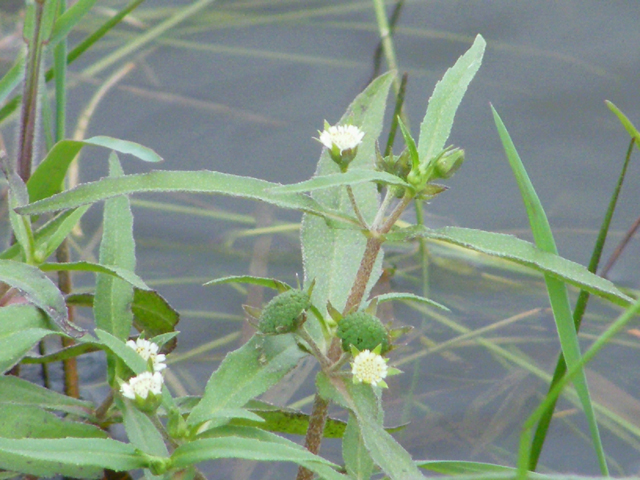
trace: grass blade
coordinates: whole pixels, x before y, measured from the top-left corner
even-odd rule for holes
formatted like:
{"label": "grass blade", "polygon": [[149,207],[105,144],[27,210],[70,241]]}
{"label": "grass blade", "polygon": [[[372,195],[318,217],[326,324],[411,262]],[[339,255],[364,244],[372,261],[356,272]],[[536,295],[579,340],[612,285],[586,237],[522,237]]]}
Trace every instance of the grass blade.
{"label": "grass blade", "polygon": [[[542,206],[513,143],[505,127],[496,110],[492,108],[495,122],[508,159],[519,187],[526,208],[535,242],[540,250],[557,255],[557,250],[548,220]],[[570,368],[576,367],[582,358],[565,283],[545,273],[549,300],[552,308],[563,355]],[[604,476],[608,476],[608,469],[605,455],[592,403],[584,370],[580,368],[573,380],[577,392],[580,398],[588,423],[601,472]],[[519,465],[529,466],[530,458],[519,457]]]}

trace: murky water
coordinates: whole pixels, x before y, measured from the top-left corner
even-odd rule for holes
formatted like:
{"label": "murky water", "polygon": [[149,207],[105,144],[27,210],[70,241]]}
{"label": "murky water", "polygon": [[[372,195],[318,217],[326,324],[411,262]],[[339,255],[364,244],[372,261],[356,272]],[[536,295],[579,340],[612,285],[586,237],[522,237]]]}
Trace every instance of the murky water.
{"label": "murky water", "polygon": [[[640,125],[638,2],[566,1],[562,2],[466,1],[406,1],[395,34],[399,70],[409,72],[407,110],[416,131],[435,83],[480,32],[489,43],[483,64],[459,110],[451,141],[467,151],[467,163],[448,185],[452,188],[427,207],[431,222],[513,233],[530,240],[526,216],[491,118],[490,102],[500,111],[549,216],[562,255],[585,264],[628,145],[627,135],[603,102],[608,98]],[[161,153],[165,169],[211,169],[287,183],[311,177],[321,148],[314,138],[326,119],[333,124],[373,74],[377,35],[372,5],[367,1],[277,1],[214,3],[129,57],[137,66],[101,101],[86,136],[102,134],[138,141]],[[417,327],[394,357],[406,374],[394,378],[386,398],[389,424],[412,422],[397,438],[418,458],[474,459],[513,465],[520,425],[546,390],[542,379],[504,359],[518,349],[543,371],[552,371],[557,349],[551,316],[539,280],[466,259],[451,251],[434,247],[431,296],[454,310],[443,319],[398,306],[386,313],[400,323]],[[251,227],[257,205],[218,197],[167,195],[136,199],[195,207],[199,214],[171,213],[138,203],[135,208],[140,275],[160,290],[183,315],[178,355],[228,335],[229,342],[174,365],[171,369],[184,392],[199,394],[216,363],[249,332],[240,320],[246,295],[229,287],[200,287],[205,280],[254,270],[292,282],[302,271],[295,229],[272,238],[251,236],[230,241],[234,232]],[[638,427],[640,407],[635,370],[638,338],[626,333],[594,363],[591,383],[595,398]],[[561,402],[542,461],[544,468],[565,472],[598,473],[588,440],[582,414],[567,400]],[[638,214],[639,169],[635,161],[626,180],[607,252],[611,251]],[[612,456],[612,473],[637,473],[637,439],[623,442],[605,417],[604,447]],[[77,84],[70,95],[71,111],[81,112],[101,81],[123,64],[118,62],[88,80],[77,75],[95,70],[94,57],[71,67]],[[421,292],[416,261],[392,250],[388,258],[398,270],[387,285],[394,290]],[[429,346],[522,313],[522,317],[483,335],[489,346],[466,340],[434,355],[419,357]],[[268,398],[308,409],[313,373],[308,371]],[[634,241],[610,276],[616,281],[637,288],[638,240]],[[585,345],[612,320],[617,312],[596,302],[585,321]],[[88,180],[106,172],[106,155],[85,155],[80,176]],[[141,31],[132,24],[110,38],[114,49]],[[246,216],[243,224],[210,217],[217,208]],[[299,215],[272,210],[273,224],[299,221]],[[138,11],[139,20],[154,24],[151,12],[159,3],[149,3]],[[218,478],[250,478],[234,467],[225,467]],[[126,172],[145,172],[149,166],[126,159]],[[328,442],[325,453],[337,457],[340,447]],[[259,470],[251,478],[271,478],[273,470]],[[88,220],[84,227],[90,237],[96,221]],[[178,6],[189,2],[162,2]]]}

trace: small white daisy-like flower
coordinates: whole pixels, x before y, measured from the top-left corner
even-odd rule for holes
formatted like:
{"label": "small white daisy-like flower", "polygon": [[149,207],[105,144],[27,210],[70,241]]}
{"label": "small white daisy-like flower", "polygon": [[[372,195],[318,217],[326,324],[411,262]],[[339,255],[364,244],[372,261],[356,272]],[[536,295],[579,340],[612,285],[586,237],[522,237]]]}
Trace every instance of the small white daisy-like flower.
{"label": "small white daisy-like flower", "polygon": [[352,363],[352,372],[355,382],[370,384],[373,386],[379,385],[384,387],[387,385],[384,381],[388,373],[387,360],[377,353],[367,350],[363,350],[356,355]]}
{"label": "small white daisy-like flower", "polygon": [[158,354],[159,349],[158,345],[145,339],[138,338],[135,342],[132,340],[127,341],[126,345],[136,351],[145,361],[149,361],[151,359],[154,371],[158,372],[166,368],[166,364],[163,363],[167,357],[163,354]]}
{"label": "small white daisy-like flower", "polygon": [[163,379],[162,375],[158,372],[153,373],[149,372],[143,372],[121,385],[120,391],[124,397],[134,400],[138,397],[142,399],[146,399],[150,393],[154,395],[161,395],[162,391]]}
{"label": "small white daisy-like flower", "polygon": [[319,141],[331,151],[335,145],[341,155],[346,150],[354,149],[361,143],[365,133],[356,126],[352,125],[338,125],[336,126],[330,126],[320,133]]}

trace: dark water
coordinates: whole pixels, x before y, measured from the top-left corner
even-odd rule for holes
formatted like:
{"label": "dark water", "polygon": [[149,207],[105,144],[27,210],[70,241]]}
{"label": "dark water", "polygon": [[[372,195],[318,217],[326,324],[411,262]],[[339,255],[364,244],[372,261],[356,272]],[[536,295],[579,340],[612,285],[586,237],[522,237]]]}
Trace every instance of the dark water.
{"label": "dark water", "polygon": [[[603,102],[608,98],[640,126],[638,2],[407,1],[402,10],[395,37],[399,69],[410,73],[406,108],[416,131],[435,83],[481,32],[488,44],[484,61],[461,106],[450,141],[467,151],[467,163],[449,183],[451,189],[428,206],[429,221],[435,225],[451,224],[517,234],[530,240],[527,219],[492,121],[489,104],[495,105],[509,130],[549,216],[561,255],[585,264],[628,145],[628,136]],[[333,124],[372,76],[378,35],[370,2],[215,2],[130,57],[138,65],[101,103],[86,135],[102,134],[134,140],[157,150],[165,159],[162,169],[210,169],[288,183],[312,176],[321,147],[313,138],[326,120]],[[514,465],[520,425],[536,405],[545,389],[544,381],[474,342],[464,342],[446,351],[401,365],[406,374],[394,378],[386,398],[389,424],[412,422],[397,438],[418,458],[472,459]],[[231,232],[248,226],[199,216],[152,210],[138,206],[134,209],[140,273],[182,311],[180,354],[241,330],[241,304],[247,301],[245,294],[227,287],[202,288],[203,281],[224,275],[248,273],[254,255],[255,237],[227,244]],[[433,247],[432,297],[454,309],[447,318],[466,328],[477,329],[531,309],[547,307],[539,280],[460,258],[458,253]],[[638,428],[637,338],[626,333],[593,364],[593,396]],[[542,462],[546,469],[595,475],[598,470],[581,413],[567,400],[558,405],[563,417],[554,421]],[[486,334],[484,338],[512,353],[518,347],[542,371],[552,371],[557,349],[552,319],[548,311],[536,311],[519,321]],[[418,327],[394,357],[395,362],[459,334],[441,321],[398,305],[391,313],[398,323]],[[226,350],[239,344],[234,336],[230,343],[174,365],[172,370],[188,394],[200,394],[209,375]],[[267,247],[267,273],[293,283],[302,270],[295,232],[275,236]],[[610,253],[637,215],[640,170],[635,162],[630,168],[606,253]],[[602,431],[614,475],[637,473],[637,437],[625,442],[604,425]],[[219,208],[250,216],[257,210],[254,204],[215,197],[186,197],[174,195],[141,198],[209,209]],[[389,282],[393,290],[420,292],[419,273],[411,269],[417,260],[388,255],[399,271]],[[638,240],[632,242],[610,277],[629,287],[638,287]],[[271,400],[288,404],[310,396],[313,374],[270,395]],[[597,301],[584,323],[586,335],[596,335],[618,314]],[[96,82],[80,79],[70,95],[71,111],[80,112],[96,89]],[[86,180],[106,173],[106,155],[84,157],[81,176]],[[129,25],[111,38],[113,49],[140,32]],[[172,2],[149,3],[138,11],[138,18],[153,25],[152,9]],[[250,478],[231,465],[219,471],[221,478]],[[298,222],[295,213],[273,211],[274,222]],[[95,57],[72,66],[74,74],[92,69]],[[127,160],[126,172],[145,172],[149,166]],[[325,453],[337,459],[340,446],[328,442]],[[252,478],[273,478],[271,469],[252,472]],[[102,82],[122,61],[95,75]],[[84,225],[90,236],[97,218]],[[230,315],[230,319],[205,318],[217,314]]]}

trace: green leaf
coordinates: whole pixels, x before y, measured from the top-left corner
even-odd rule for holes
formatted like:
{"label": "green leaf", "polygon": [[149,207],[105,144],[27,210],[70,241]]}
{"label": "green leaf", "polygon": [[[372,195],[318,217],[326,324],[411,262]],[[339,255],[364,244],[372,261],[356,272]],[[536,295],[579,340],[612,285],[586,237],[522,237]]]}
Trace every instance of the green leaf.
{"label": "green leaf", "polygon": [[0,309],[0,373],[6,372],[19,362],[25,354],[27,354],[36,343],[46,336],[56,332],[51,330],[45,315],[35,307],[30,305],[10,305]]}
{"label": "green leaf", "polygon": [[[492,108],[493,116],[508,160],[513,171],[525,205],[535,243],[541,251],[551,254],[557,255],[557,250],[551,229],[545,212],[507,130],[495,109]],[[545,273],[545,281],[563,354],[569,370],[578,365],[581,359],[581,352],[567,291],[565,284],[555,276]],[[608,476],[608,467],[592,402],[590,396],[585,372],[582,368],[574,378],[573,382],[585,412],[602,475]],[[529,465],[531,459],[519,457],[519,466]],[[589,271],[583,267],[584,271]]]}
{"label": "green leaf", "polygon": [[67,36],[83,17],[93,6],[96,2],[96,0],[80,0],[66,10],[65,13],[58,18],[54,25],[50,36],[48,40],[49,47],[52,47],[67,37]]}
{"label": "green leaf", "polygon": [[105,346],[127,365],[136,375],[148,370],[146,361],[133,349],[127,346],[125,342],[106,331],[98,329],[96,328],[95,333],[101,344]]}
{"label": "green leaf", "polygon": [[[449,460],[439,461],[441,460],[429,460],[427,461],[420,461],[416,462],[419,467],[430,471],[446,475],[465,475],[478,473],[483,474],[506,474],[515,475],[516,469],[512,467],[480,462]],[[549,479],[550,477],[532,472],[527,473],[532,479]]]}
{"label": "green leaf", "polygon": [[61,361],[77,357],[83,354],[103,350],[98,345],[91,343],[81,343],[44,355],[36,355],[32,353],[22,358],[20,363],[25,364],[41,364]]}
{"label": "green leaf", "polygon": [[[48,263],[42,264],[39,268],[43,271],[81,271],[94,272],[102,275],[106,275],[110,278],[117,279],[139,289],[146,291],[152,290],[144,281],[131,270],[129,270],[125,267],[81,261],[82,262],[58,263]],[[105,234],[102,235],[104,240]]]}
{"label": "green leaf", "polygon": [[216,434],[218,430],[226,434],[213,438],[197,439],[177,448],[171,457],[173,468],[183,468],[204,461],[225,458],[238,458],[259,461],[281,461],[294,462],[307,468],[319,474],[321,478],[329,480],[347,480],[347,478],[334,470],[335,465],[321,457],[312,454],[300,446],[283,438],[258,429],[247,427],[224,427],[209,432],[209,434]]}
{"label": "green leaf", "polygon": [[22,178],[14,171],[6,172],[9,185],[8,205],[10,222],[14,236],[21,248],[27,263],[34,264],[34,240],[31,223],[31,220],[16,213],[14,209],[20,206],[26,205],[29,201],[27,190]]}
{"label": "green leaf", "polygon": [[633,124],[623,112],[619,110],[617,106],[611,102],[607,100],[605,102],[607,106],[617,117],[622,125],[628,133],[635,143],[637,148],[640,148],[640,133]]}
{"label": "green leaf", "polygon": [[374,462],[393,480],[421,480],[425,478],[419,471],[408,452],[382,427],[382,409],[372,387],[366,384],[356,384],[339,377],[334,377],[330,379],[321,372],[317,378],[317,383],[320,394],[340,404],[351,411],[357,419],[365,445]]}
{"label": "green leaf", "polygon": [[[206,421],[218,410],[242,407],[250,400],[261,394],[274,385],[300,361],[306,354],[300,350],[292,335],[280,335],[267,337],[254,335],[247,343],[238,349],[228,354],[210,378],[201,401],[193,409],[187,420],[188,425],[194,426]],[[211,423],[208,427],[212,428],[226,422],[219,420]]]}
{"label": "green leaf", "polygon": [[140,454],[136,452],[134,446],[109,439],[68,438],[56,439],[8,439],[0,438],[0,468],[37,476],[50,477],[56,475],[62,475],[77,478],[101,478],[105,468],[116,471],[127,471],[146,467],[147,463]]}
{"label": "green leaf", "polygon": [[[100,246],[100,264],[107,266],[112,266],[133,272],[136,264],[135,249],[135,241],[133,235],[133,220],[129,200],[125,195],[116,198],[112,198],[105,202],[102,240]],[[132,285],[110,275],[98,274],[95,293],[93,310],[96,326],[121,340],[127,340],[131,329],[133,320],[131,307],[134,297],[134,293]],[[109,160],[111,177],[120,177],[123,173],[116,154],[112,153]],[[109,377],[110,384],[114,380],[116,365],[108,355]]]}
{"label": "green leaf", "polygon": [[[38,229],[34,234],[34,250],[38,259],[46,259],[51,255],[68,235],[90,206],[85,206],[77,209],[65,211],[59,214]],[[14,260],[20,261],[24,259],[20,245],[14,244],[0,254],[0,259]]]}
{"label": "green leaf", "polygon": [[65,420],[34,405],[23,405],[8,403],[0,403],[0,438],[60,438],[71,437],[94,438],[104,438],[108,435],[101,429],[93,425]]}
{"label": "green leaf", "polygon": [[24,67],[25,57],[24,53],[20,53],[12,66],[0,80],[0,104],[4,104],[4,101],[21,82],[23,78],[25,69]]}
{"label": "green leaf", "polygon": [[[316,283],[312,293],[312,303],[318,307],[323,315],[326,313],[326,305],[329,299],[336,309],[341,310],[344,306],[359,267],[366,244],[366,237],[358,230],[335,229],[319,218],[304,214],[302,223],[301,234],[305,279],[305,286],[315,279]],[[338,123],[358,126],[365,134],[356,156],[349,168],[374,171],[375,143],[382,129],[388,91],[393,80],[393,73],[388,73],[373,81],[352,103]],[[345,187],[334,187],[313,191],[312,198],[324,206],[352,216],[352,209]],[[353,186],[353,191],[360,210],[367,221],[371,222],[375,216],[379,205],[378,193],[375,185],[368,183]],[[331,160],[328,151],[324,148],[316,170],[317,177],[339,173],[340,168]],[[373,269],[367,291],[373,286],[381,274],[382,251]]]}
{"label": "green leaf", "polygon": [[86,146],[101,146],[122,153],[133,155],[142,160],[150,162],[158,162],[163,160],[157,154],[148,148],[133,142],[102,136],[97,136],[83,141],[71,140],[63,140],[55,144],[33,173],[27,183],[30,201],[35,202],[61,192],[63,188],[63,182],[70,164],[76,157],[82,148]]}
{"label": "green leaf", "polygon": [[373,473],[374,463],[365,445],[356,417],[350,413],[342,444],[342,454],[347,472],[352,479],[359,480],[369,480]]}
{"label": "green leaf", "polygon": [[378,304],[384,303],[390,301],[414,301],[427,304],[434,307],[447,311],[451,311],[449,308],[434,301],[424,297],[409,293],[391,292],[393,293],[389,293],[378,295],[372,298],[371,301],[377,300]]}
{"label": "green leaf", "polygon": [[400,178],[389,173],[372,170],[358,169],[351,168],[346,173],[334,173],[326,175],[317,176],[305,181],[290,185],[286,185],[274,188],[272,192],[281,194],[290,193],[309,192],[329,188],[350,185],[354,185],[369,182],[373,182],[391,185],[396,185],[409,188],[412,186]]}
{"label": "green leaf", "polygon": [[123,417],[123,422],[127,436],[132,445],[148,454],[163,457],[168,457],[169,453],[161,434],[146,414],[133,405],[131,401],[116,396],[115,400],[116,404]]}
{"label": "green leaf", "polygon": [[43,274],[38,268],[22,263],[9,260],[0,260],[0,280],[19,290],[27,301],[42,309],[65,333],[74,336],[81,336],[85,332],[68,321],[67,310],[64,298],[54,283]]}
{"label": "green leaf", "polygon": [[44,213],[73,208],[118,196],[146,192],[171,192],[178,191],[185,192],[219,194],[263,201],[284,208],[294,209],[343,221],[349,221],[349,217],[332,211],[303,194],[274,194],[270,190],[279,185],[277,184],[249,177],[238,176],[210,171],[153,171],[145,174],[127,175],[116,178],[110,177],[94,182],[83,184],[75,188],[17,209],[19,214],[38,215]]}
{"label": "green leaf", "polygon": [[285,283],[273,278],[258,277],[247,275],[241,276],[230,276],[217,279],[206,282],[203,286],[212,286],[230,283],[243,283],[256,285],[277,290],[283,292],[291,289],[292,287]]}
{"label": "green leaf", "polygon": [[14,376],[0,376],[0,404],[9,404],[37,406],[48,410],[64,412],[83,418],[90,417],[93,405],[89,402],[73,398],[39,386],[27,381]]}
{"label": "green leaf", "polygon": [[552,276],[594,294],[607,299],[618,305],[627,306],[631,303],[632,299],[617,289],[613,283],[588,271],[586,267],[548,252],[541,251],[529,242],[510,235],[456,227],[446,227],[434,230],[424,227],[415,227],[388,236],[392,238],[403,238],[420,237],[429,238],[464,247],[490,255],[506,259]]}
{"label": "green leaf", "polygon": [[486,43],[482,36],[477,35],[473,44],[467,52],[458,59],[454,66],[447,70],[442,79],[437,83],[429,102],[426,113],[420,128],[418,151],[421,161],[428,161],[442,151],[449,137],[453,124],[455,114],[468,86],[478,70],[482,61]]}

